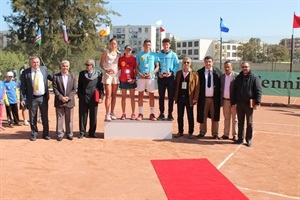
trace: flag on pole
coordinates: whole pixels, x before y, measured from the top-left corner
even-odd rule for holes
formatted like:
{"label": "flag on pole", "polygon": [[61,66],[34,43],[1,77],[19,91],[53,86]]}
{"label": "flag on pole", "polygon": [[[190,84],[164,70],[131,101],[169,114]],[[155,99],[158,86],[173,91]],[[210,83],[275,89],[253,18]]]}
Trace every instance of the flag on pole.
{"label": "flag on pole", "polygon": [[293,28],[300,28],[300,16],[297,16],[294,11],[293,25]]}
{"label": "flag on pole", "polygon": [[41,30],[39,26],[38,31],[34,40],[35,43],[39,45],[41,45],[42,39]]}
{"label": "flag on pole", "polygon": [[166,30],[162,27],[160,27],[160,32],[164,32]]}
{"label": "flag on pole", "polygon": [[68,35],[67,34],[67,30],[65,25],[62,26],[63,31],[63,35],[64,41],[68,44],[69,44]]}
{"label": "flag on pole", "polygon": [[221,32],[227,32],[225,33],[229,32],[229,29],[225,23],[224,23],[222,18],[220,18],[220,28]]}

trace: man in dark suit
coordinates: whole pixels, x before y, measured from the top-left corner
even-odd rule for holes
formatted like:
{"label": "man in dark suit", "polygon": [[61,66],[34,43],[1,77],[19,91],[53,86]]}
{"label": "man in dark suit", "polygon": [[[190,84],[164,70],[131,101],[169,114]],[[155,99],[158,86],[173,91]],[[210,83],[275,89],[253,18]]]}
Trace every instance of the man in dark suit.
{"label": "man in dark suit", "polygon": [[[43,132],[42,137],[46,140],[50,140],[49,134],[48,110],[49,91],[48,90],[48,72],[46,66],[40,66],[40,59],[36,56],[32,56],[29,61],[31,67],[24,70],[22,74],[21,81],[21,89],[22,95],[26,97],[27,104],[29,112],[30,125],[31,131],[31,136],[30,140],[35,141],[38,135],[37,120],[37,112],[38,108],[40,109],[42,121],[43,128]],[[23,101],[20,103],[25,106],[25,102]]]}
{"label": "man in dark suit", "polygon": [[[53,80],[53,91],[55,95],[54,106],[56,109],[56,132],[58,136],[57,140],[60,141],[63,139],[65,133],[67,133],[67,139],[72,140],[73,138],[73,109],[75,105],[74,95],[76,94],[76,79],[74,75],[69,72],[70,65],[69,61],[62,61],[60,68],[61,72],[54,75]],[[64,131],[64,122],[65,124],[65,132]]]}
{"label": "man in dark suit", "polygon": [[102,103],[104,95],[104,91],[102,81],[102,72],[95,70],[95,61],[92,59],[88,59],[85,63],[86,69],[80,72],[78,80],[78,87],[79,109],[79,124],[80,134],[78,138],[80,139],[84,137],[86,132],[87,118],[89,112],[89,122],[90,124],[88,133],[90,137],[95,138],[97,137],[95,133],[96,131],[97,119],[98,103]]}
{"label": "man in dark suit", "polygon": [[200,133],[195,137],[200,138],[204,137],[207,131],[207,118],[210,117],[211,119],[211,129],[212,135],[214,139],[218,139],[218,133],[220,114],[220,81],[219,77],[222,75],[221,71],[213,66],[213,58],[210,56],[206,56],[204,59],[205,66],[197,71],[199,76],[200,85],[200,89],[198,101],[197,106],[197,122],[200,123]]}

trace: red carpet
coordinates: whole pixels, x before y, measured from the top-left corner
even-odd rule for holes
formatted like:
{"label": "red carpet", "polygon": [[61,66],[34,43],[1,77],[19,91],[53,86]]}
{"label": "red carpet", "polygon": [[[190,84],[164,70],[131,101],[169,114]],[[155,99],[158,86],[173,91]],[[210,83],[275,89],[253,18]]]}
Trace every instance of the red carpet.
{"label": "red carpet", "polygon": [[198,199],[205,200],[243,200],[248,199],[245,195],[238,190],[233,184],[206,159],[181,159],[179,160],[151,160],[153,167],[154,167],[160,181],[169,200],[194,200]]}

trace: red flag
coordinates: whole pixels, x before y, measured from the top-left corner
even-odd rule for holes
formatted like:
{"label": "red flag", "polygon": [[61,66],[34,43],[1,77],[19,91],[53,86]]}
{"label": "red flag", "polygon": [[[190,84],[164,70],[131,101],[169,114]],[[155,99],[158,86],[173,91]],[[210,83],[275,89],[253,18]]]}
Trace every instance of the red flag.
{"label": "red flag", "polygon": [[297,16],[294,11],[293,27],[294,28],[300,28],[300,16]]}
{"label": "red flag", "polygon": [[160,32],[164,32],[166,30],[162,27],[160,27]]}

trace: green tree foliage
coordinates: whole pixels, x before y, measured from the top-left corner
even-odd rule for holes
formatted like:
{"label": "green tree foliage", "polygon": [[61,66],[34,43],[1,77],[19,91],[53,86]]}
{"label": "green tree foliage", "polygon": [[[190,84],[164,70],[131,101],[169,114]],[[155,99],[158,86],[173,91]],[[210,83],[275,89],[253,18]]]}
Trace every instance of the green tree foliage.
{"label": "green tree foliage", "polygon": [[250,38],[248,42],[238,47],[238,51],[237,53],[239,57],[241,57],[242,60],[246,60],[251,62],[258,63],[266,61],[265,48],[266,47],[261,44],[261,40],[258,38]]}
{"label": "green tree foliage", "polygon": [[0,80],[4,80],[5,77],[7,72],[16,70],[18,73],[22,65],[29,63],[28,62],[28,58],[25,55],[21,53],[17,53],[6,51],[0,51]]}
{"label": "green tree foliage", "polygon": [[268,59],[268,61],[276,61],[274,62],[283,61],[288,61],[289,57],[289,52],[287,48],[285,46],[281,45],[269,45],[267,49]]}
{"label": "green tree foliage", "polygon": [[[5,16],[5,20],[8,24],[11,33],[10,38],[11,42],[7,48],[9,50],[24,54],[27,56],[34,55],[39,55],[42,59],[42,64],[44,64],[53,71],[57,71],[57,67],[62,60],[68,59],[71,64],[71,68],[76,71],[80,69],[85,59],[92,58],[96,59],[100,57],[101,49],[105,49],[105,45],[101,40],[97,32],[97,28],[102,25],[110,22],[108,15],[119,15],[116,11],[104,9],[108,2],[101,0],[51,0],[12,0],[13,15],[9,16]],[[39,26],[42,32],[42,42],[40,46],[33,43]],[[66,43],[62,36],[62,27],[64,24],[67,28],[68,37],[69,41]]]}
{"label": "green tree foliage", "polygon": [[177,48],[176,41],[176,40],[174,36],[171,38],[171,48],[173,52],[177,53],[177,49],[176,46]]}

